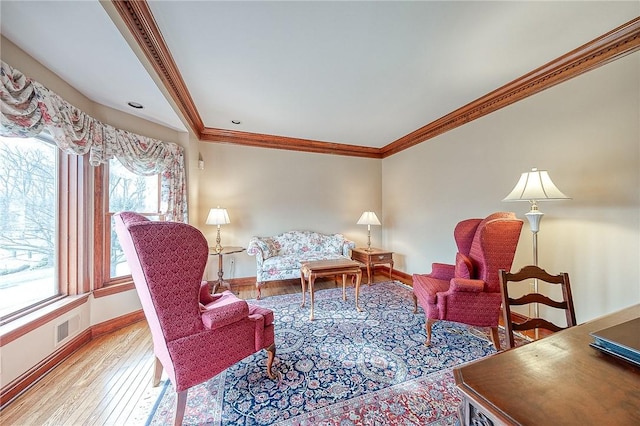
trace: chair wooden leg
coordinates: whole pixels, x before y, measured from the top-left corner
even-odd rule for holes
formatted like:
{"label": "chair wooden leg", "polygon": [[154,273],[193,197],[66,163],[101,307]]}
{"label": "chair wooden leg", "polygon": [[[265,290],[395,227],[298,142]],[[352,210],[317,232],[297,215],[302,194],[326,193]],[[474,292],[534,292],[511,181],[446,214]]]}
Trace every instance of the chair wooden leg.
{"label": "chair wooden leg", "polygon": [[432,327],[435,322],[438,320],[434,319],[428,318],[425,326],[427,334],[427,339],[425,343],[426,346],[430,345],[431,341],[432,331]]}
{"label": "chair wooden leg", "polygon": [[418,304],[417,302],[417,298],[415,294],[412,294],[413,298],[414,306],[413,314],[417,313],[417,308]]}
{"label": "chair wooden leg", "polygon": [[157,357],[155,357],[154,368],[153,385],[154,387],[158,386],[160,382],[163,369],[163,367],[160,361]]}
{"label": "chair wooden leg", "polygon": [[174,426],[181,426],[183,421],[184,415],[186,408],[186,403],[188,390],[183,390],[185,391],[177,392],[176,397],[174,409],[175,416],[174,419]]}
{"label": "chair wooden leg", "polygon": [[260,282],[256,282],[257,295],[256,299],[259,300],[261,299],[261,287],[262,283]]}
{"label": "chair wooden leg", "polygon": [[501,351],[500,337],[499,339],[498,327],[491,327],[491,335],[493,343],[497,351]]}
{"label": "chair wooden leg", "polygon": [[276,353],[276,347],[275,343],[274,343],[269,346],[266,350],[268,352],[267,365],[267,374],[269,378],[273,379],[277,378],[276,377],[272,370],[272,366]]}

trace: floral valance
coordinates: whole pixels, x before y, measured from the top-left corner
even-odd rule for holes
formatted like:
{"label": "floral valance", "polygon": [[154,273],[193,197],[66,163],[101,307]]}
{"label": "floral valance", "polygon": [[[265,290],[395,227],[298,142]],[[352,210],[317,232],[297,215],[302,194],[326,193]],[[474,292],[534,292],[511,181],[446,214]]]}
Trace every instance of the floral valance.
{"label": "floral valance", "polygon": [[0,60],[0,135],[8,137],[30,137],[35,136],[46,130],[52,135],[58,147],[65,152],[81,155],[89,154],[89,163],[95,167],[106,162],[115,157],[127,168],[134,173],[142,175],[162,174],[162,209],[169,220],[187,222],[186,184],[183,148],[176,144],[161,141],[122,130],[101,122],[91,117],[39,83],[28,78],[18,70]]}

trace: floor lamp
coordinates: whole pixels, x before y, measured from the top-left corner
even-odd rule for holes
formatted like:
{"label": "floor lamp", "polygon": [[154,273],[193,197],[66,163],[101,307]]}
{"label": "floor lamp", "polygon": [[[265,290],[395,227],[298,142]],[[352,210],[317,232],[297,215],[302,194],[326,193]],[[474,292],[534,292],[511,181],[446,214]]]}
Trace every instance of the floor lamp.
{"label": "floor lamp", "polygon": [[[502,201],[529,201],[531,204],[531,210],[525,214],[529,222],[533,238],[533,261],[535,266],[538,266],[538,251],[537,236],[541,219],[544,215],[538,208],[537,202],[544,200],[555,200],[570,199],[558,189],[552,181],[547,171],[532,168],[531,172],[526,172],[522,174],[518,182],[511,192]],[[534,305],[534,317],[538,317],[539,315],[537,302]],[[534,278],[534,292],[538,293],[538,280]],[[536,338],[538,338],[538,330],[536,327]]]}

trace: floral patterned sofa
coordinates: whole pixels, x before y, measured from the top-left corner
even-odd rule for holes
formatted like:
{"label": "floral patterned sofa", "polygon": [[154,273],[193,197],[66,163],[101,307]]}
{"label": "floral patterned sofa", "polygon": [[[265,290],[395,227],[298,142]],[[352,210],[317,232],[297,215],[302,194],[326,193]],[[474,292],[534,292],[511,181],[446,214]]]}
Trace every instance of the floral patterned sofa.
{"label": "floral patterned sofa", "polygon": [[256,278],[257,298],[260,299],[261,295],[260,289],[264,282],[296,278],[300,278],[301,263],[305,261],[326,260],[344,258],[350,259],[350,250],[355,247],[355,243],[347,239],[341,234],[326,234],[310,231],[291,231],[270,237],[252,237],[247,248],[247,253],[256,257],[257,274]]}

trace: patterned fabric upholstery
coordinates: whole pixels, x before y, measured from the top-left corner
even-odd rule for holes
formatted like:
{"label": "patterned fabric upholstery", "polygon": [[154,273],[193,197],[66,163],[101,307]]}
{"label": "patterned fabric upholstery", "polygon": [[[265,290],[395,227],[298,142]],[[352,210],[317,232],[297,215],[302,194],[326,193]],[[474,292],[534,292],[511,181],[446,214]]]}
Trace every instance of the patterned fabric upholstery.
{"label": "patterned fabric upholstery", "polygon": [[326,260],[345,258],[350,260],[350,250],[355,248],[355,242],[346,239],[342,234],[334,234],[328,235],[310,231],[290,231],[271,237],[252,237],[248,245],[247,254],[256,256],[256,283],[259,299],[261,285],[267,281],[282,280],[300,277],[300,271],[301,263],[305,261]]}
{"label": "patterned fabric upholstery", "polygon": [[272,352],[275,355],[273,313],[267,309],[249,305],[228,291],[218,295],[210,295],[206,282],[202,282],[209,251],[207,241],[199,230],[187,224],[171,222],[153,222],[135,213],[125,212],[115,215],[116,232],[132,272],[133,280],[152,334],[155,356],[166,371],[177,392],[182,392],[193,386],[209,379],[235,363],[263,348],[269,349],[268,373],[271,377]]}
{"label": "patterned fabric upholstery", "polygon": [[463,254],[458,252],[456,255],[456,262],[454,272],[454,276],[462,278],[470,279],[473,274],[473,265],[471,261],[467,256]]}
{"label": "patterned fabric upholstery", "polygon": [[445,320],[485,327],[497,327],[501,311],[501,297],[498,270],[510,270],[515,253],[523,222],[515,217],[515,213],[505,212],[497,212],[484,219],[471,219],[459,222],[454,231],[454,236],[458,249],[455,265],[449,265],[434,263],[430,274],[413,274],[413,290],[415,302],[423,308],[427,319],[428,343],[430,339],[430,324],[435,320]]}

